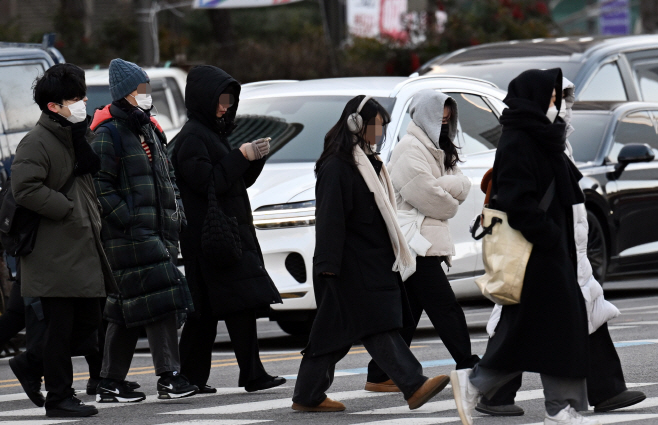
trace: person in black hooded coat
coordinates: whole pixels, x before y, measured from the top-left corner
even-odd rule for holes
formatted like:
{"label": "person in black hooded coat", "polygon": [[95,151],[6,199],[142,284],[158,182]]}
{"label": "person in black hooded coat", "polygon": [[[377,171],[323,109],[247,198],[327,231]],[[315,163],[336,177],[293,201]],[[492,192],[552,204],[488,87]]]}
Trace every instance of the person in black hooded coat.
{"label": "person in black hooded coat", "polygon": [[[216,392],[207,383],[210,374],[212,350],[216,335],[218,320],[223,319],[228,329],[240,369],[239,386],[244,386],[247,391],[255,391],[283,384],[285,379],[267,374],[260,360],[256,328],[256,310],[281,301],[279,293],[264,267],[264,261],[256,236],[247,188],[254,183],[262,171],[269,148],[269,139],[260,139],[234,149],[229,144],[228,137],[236,126],[234,121],[239,102],[240,84],[222,69],[211,66],[198,66],[191,70],[187,78],[185,101],[189,119],[176,138],[172,161],[187,215],[188,225],[181,234],[180,239],[186,275],[195,306],[195,313],[190,315],[183,329],[180,342],[181,372],[204,392]],[[208,208],[208,186],[212,178],[219,206],[226,215],[237,218],[242,250],[241,260],[230,266],[223,267],[203,256],[201,240],[202,228]]]}
{"label": "person in black hooded coat", "polygon": [[[585,304],[577,279],[572,205],[585,202],[578,183],[582,176],[565,153],[565,122],[555,117],[561,105],[562,73],[559,68],[548,70],[528,70],[511,81],[505,102],[509,108],[504,110],[500,120],[503,128],[493,168],[491,208],[507,212],[510,227],[520,231],[533,247],[526,269],[520,304],[503,306],[500,321],[481,361],[471,370],[452,371],[451,379],[459,413],[464,424],[472,424],[471,413],[481,393],[490,398],[506,383],[524,371],[540,373],[545,393],[546,423],[569,420],[574,423],[595,424],[599,422],[574,422],[582,418],[575,410],[587,410],[586,373],[589,365],[587,316]],[[547,192],[552,200],[546,212],[540,208],[540,202]]]}

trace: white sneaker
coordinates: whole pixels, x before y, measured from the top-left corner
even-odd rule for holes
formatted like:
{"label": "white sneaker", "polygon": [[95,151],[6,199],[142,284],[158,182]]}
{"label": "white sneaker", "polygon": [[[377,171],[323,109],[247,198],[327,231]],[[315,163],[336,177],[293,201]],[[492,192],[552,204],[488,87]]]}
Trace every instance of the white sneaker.
{"label": "white sneaker", "polygon": [[452,370],[450,378],[453,391],[453,394],[459,415],[463,425],[472,425],[473,421],[472,414],[480,398],[479,390],[473,385],[471,383],[469,378],[473,369]]}
{"label": "white sneaker", "polygon": [[602,423],[596,419],[587,418],[579,414],[575,409],[570,406],[568,406],[556,414],[555,416],[551,416],[546,413],[544,423],[544,425],[602,425]]}

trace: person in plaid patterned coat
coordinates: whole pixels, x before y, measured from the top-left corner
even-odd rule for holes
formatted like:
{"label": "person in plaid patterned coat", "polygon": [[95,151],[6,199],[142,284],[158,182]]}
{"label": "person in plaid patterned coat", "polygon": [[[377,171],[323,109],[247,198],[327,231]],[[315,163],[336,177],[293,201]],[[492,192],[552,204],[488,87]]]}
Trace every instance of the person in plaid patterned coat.
{"label": "person in plaid patterned coat", "polygon": [[175,264],[178,253],[178,236],[185,219],[172,167],[166,155],[164,135],[150,115],[151,105],[149,78],[143,70],[132,63],[115,58],[110,65],[110,87],[113,103],[96,112],[91,128],[97,133],[92,146],[101,159],[101,168],[95,179],[96,191],[101,204],[103,223],[101,237],[119,289],[118,294],[109,294],[104,313],[109,322],[100,382],[97,388],[97,401],[106,402],[139,401],[145,397],[124,384],[139,334],[139,326],[145,327],[157,375],[162,376],[157,385],[160,398],[174,398],[196,394],[197,387],[190,385],[180,374],[180,363],[177,342],[177,325],[185,314],[193,310],[192,300],[185,278]]}

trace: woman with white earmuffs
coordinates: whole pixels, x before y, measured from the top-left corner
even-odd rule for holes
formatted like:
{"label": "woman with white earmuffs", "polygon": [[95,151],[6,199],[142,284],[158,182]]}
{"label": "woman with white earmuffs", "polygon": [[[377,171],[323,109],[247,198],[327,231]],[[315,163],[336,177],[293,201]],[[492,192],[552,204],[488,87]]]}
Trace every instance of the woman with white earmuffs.
{"label": "woman with white earmuffs", "polygon": [[402,392],[411,410],[420,407],[444,388],[450,379],[444,375],[428,379],[423,375],[422,367],[397,330],[413,323],[403,283],[415,270],[416,264],[397,221],[396,203],[390,178],[375,149],[383,142],[386,126],[390,120],[389,114],[375,99],[361,95],[349,100],[339,120],[325,137],[324,150],[316,165],[316,246],[313,264],[313,274],[317,313],[300,367],[293,396],[292,409],[302,411],[341,411],[346,409],[342,403],[328,398],[325,393],[332,384],[336,363],[346,355],[354,343],[361,341],[371,356]]}

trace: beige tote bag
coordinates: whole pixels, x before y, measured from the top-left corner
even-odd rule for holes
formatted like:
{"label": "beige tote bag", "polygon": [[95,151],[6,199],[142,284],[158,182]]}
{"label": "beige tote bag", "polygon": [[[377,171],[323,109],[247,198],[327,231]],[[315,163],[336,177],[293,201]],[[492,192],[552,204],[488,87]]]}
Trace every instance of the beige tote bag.
{"label": "beige tote bag", "polygon": [[[483,232],[479,235],[475,235],[478,225],[472,229],[472,235],[477,240],[482,239],[482,251],[485,274],[475,280],[483,295],[495,303],[502,305],[511,305],[520,303],[526,268],[532,249],[533,245],[525,239],[521,232],[512,228],[509,224],[507,214],[501,211],[485,207],[480,219],[476,220],[476,224],[482,224]],[[547,211],[555,192],[555,180],[550,185],[539,206],[543,211]]]}

